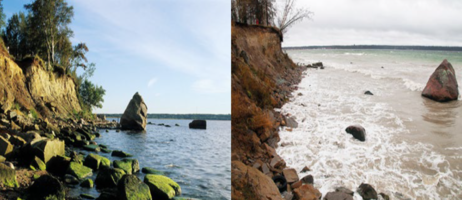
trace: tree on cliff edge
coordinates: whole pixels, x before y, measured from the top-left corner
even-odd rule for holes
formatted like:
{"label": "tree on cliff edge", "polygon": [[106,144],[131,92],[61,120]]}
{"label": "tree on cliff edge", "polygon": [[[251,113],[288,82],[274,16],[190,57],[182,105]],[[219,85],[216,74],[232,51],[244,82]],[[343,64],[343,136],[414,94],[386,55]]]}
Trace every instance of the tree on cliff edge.
{"label": "tree on cliff edge", "polygon": [[276,23],[275,23],[282,33],[286,33],[289,27],[290,27],[297,22],[299,22],[305,19],[310,19],[313,13],[305,8],[296,8],[295,4],[296,0],[285,0],[285,2],[282,11],[279,11]]}
{"label": "tree on cliff edge", "polygon": [[71,22],[73,15],[73,7],[68,5],[68,3],[63,0],[36,0],[32,3],[24,6],[30,13],[31,17],[30,28],[31,32],[30,39],[37,42],[34,47],[37,53],[42,57],[47,59],[49,65],[53,66],[57,58],[60,58],[56,54],[59,43],[64,44],[73,34],[72,30],[68,26]]}
{"label": "tree on cliff edge", "polygon": [[6,17],[3,11],[3,5],[2,0],[0,0],[0,29],[4,27],[5,25],[5,17]]}

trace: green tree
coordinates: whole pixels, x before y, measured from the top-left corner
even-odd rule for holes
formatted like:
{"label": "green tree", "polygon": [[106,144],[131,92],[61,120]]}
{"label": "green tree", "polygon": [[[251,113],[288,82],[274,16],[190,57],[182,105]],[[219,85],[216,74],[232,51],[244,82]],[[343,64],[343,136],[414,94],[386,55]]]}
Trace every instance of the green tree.
{"label": "green tree", "polygon": [[100,86],[95,85],[92,83],[87,79],[85,79],[81,85],[79,90],[81,98],[84,108],[91,110],[96,107],[98,108],[102,108],[102,104],[104,101],[103,97],[105,94],[105,90]]}
{"label": "green tree", "polygon": [[0,29],[4,27],[5,25],[5,19],[6,17],[3,11],[3,5],[2,0],[0,0]]}
{"label": "green tree", "polygon": [[28,35],[27,28],[27,19],[23,12],[18,13],[20,14],[15,14],[8,20],[8,24],[3,32],[3,38],[7,47],[9,48],[9,53],[15,57],[18,60],[22,59],[27,53],[29,48],[28,46],[27,33]]}
{"label": "green tree", "polygon": [[30,30],[32,30],[30,39],[37,42],[34,46],[34,50],[42,57],[46,57],[49,65],[54,65],[56,62],[63,55],[57,55],[57,53],[67,53],[69,52],[58,51],[59,45],[61,41],[61,47],[65,48],[66,42],[73,34],[72,30],[68,28],[74,13],[73,12],[73,7],[68,5],[68,3],[64,0],[36,0],[32,3],[24,6],[30,13],[31,17]]}

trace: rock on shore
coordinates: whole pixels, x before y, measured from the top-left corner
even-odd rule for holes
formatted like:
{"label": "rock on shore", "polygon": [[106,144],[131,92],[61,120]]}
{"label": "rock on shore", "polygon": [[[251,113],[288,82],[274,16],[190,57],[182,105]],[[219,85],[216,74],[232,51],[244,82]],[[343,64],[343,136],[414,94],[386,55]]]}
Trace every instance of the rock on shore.
{"label": "rock on shore", "polygon": [[147,115],[147,107],[143,99],[139,93],[137,91],[129,103],[121,118],[120,123],[123,130],[145,130],[146,125],[147,121],[146,119]]}
{"label": "rock on shore", "polygon": [[429,79],[426,86],[422,92],[422,96],[426,97],[439,102],[445,102],[455,100],[457,100],[459,95],[457,79],[456,78],[454,69],[451,64],[445,59],[434,72]]}

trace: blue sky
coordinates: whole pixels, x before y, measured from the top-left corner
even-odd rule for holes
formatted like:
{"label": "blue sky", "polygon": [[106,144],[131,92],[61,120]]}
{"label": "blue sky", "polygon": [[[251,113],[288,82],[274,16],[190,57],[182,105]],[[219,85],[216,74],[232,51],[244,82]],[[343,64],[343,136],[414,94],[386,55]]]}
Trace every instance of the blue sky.
{"label": "blue sky", "polygon": [[[230,4],[228,0],[129,0],[68,0],[69,5],[74,6],[74,17],[71,27],[74,32],[73,43],[85,42],[90,50],[87,55],[90,61],[96,63],[96,71],[90,81],[103,86],[106,90],[105,101],[102,109],[95,109],[95,113],[120,113],[124,111],[129,101],[135,92],[139,92],[143,97],[148,107],[148,113],[206,113],[227,114],[231,113],[231,82],[230,41],[231,37],[230,20]],[[4,9],[7,19],[13,14],[24,10],[23,5],[32,2],[32,0],[15,0],[13,1],[3,1]]]}

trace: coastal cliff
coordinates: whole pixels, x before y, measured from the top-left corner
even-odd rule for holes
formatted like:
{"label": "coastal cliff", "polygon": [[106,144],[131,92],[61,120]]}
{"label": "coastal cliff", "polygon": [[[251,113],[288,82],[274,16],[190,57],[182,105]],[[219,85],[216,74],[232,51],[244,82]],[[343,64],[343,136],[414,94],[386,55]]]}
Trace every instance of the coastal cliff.
{"label": "coastal cliff", "polygon": [[44,117],[58,116],[61,117],[67,117],[74,112],[79,112],[81,109],[74,80],[70,76],[58,72],[54,72],[46,70],[43,63],[39,58],[33,58],[17,63],[13,60],[5,50],[3,46],[0,55],[0,108],[2,113],[6,113],[16,104],[22,108],[29,111],[34,110]]}
{"label": "coastal cliff", "polygon": [[232,155],[232,199],[281,199],[282,197],[276,185],[271,178],[281,175],[285,165],[284,160],[277,155],[275,149],[279,140],[278,130],[279,126],[288,124],[289,116],[284,116],[274,111],[274,108],[280,108],[290,97],[291,92],[301,80],[302,68],[296,65],[281,49],[282,35],[278,29],[272,27],[254,26],[232,23]]}

